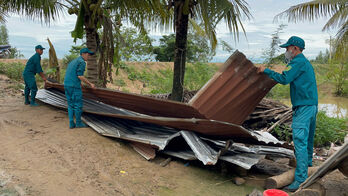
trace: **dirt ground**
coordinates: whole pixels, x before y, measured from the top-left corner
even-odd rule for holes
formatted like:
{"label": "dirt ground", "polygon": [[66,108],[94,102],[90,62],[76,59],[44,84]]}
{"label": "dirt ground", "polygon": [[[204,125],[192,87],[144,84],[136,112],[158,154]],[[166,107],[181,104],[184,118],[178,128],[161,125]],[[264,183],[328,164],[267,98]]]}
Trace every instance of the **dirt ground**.
{"label": "dirt ground", "polygon": [[[266,175],[250,173],[244,177],[246,183],[237,187],[233,182],[236,173],[219,166],[203,166],[199,163],[185,161],[174,159],[165,167],[161,167],[159,163],[165,160],[165,156],[158,156],[154,161],[147,161],[134,151],[126,142],[101,136],[90,128],[75,129],[71,130],[68,127],[68,118],[66,112],[44,104],[38,107],[24,106],[22,92],[12,87],[17,85],[11,82],[6,76],[0,75],[0,196],[11,196],[24,195],[39,196],[100,195],[234,195],[245,195],[252,192],[255,188],[261,191]],[[337,171],[327,181],[329,193],[336,196],[348,193],[348,179]]]}

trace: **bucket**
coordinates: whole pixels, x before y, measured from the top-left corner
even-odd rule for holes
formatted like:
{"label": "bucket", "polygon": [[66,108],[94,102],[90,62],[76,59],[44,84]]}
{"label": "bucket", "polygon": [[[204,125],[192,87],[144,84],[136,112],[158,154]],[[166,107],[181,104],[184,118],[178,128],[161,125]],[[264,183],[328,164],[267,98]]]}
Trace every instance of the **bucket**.
{"label": "bucket", "polygon": [[281,190],[275,189],[267,189],[269,190],[265,190],[263,193],[263,196],[289,196],[287,193]]}

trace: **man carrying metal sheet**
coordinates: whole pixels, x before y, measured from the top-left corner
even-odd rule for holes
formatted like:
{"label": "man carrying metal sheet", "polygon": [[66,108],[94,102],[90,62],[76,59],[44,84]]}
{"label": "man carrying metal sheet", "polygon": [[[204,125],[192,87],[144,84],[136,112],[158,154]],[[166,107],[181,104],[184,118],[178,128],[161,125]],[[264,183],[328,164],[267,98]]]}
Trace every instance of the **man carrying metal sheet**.
{"label": "man carrying metal sheet", "polygon": [[[22,75],[25,83],[25,88],[24,92],[25,98],[25,105],[35,106],[39,105],[35,102],[35,98],[38,90],[35,78],[36,73],[40,73],[39,74],[46,83],[47,79],[44,74],[40,63],[44,48],[40,45],[37,45],[35,48],[36,53],[27,61],[25,68]],[[29,100],[29,94],[31,94],[31,100]]]}
{"label": "man carrying metal sheet", "polygon": [[292,35],[286,43],[279,46],[286,49],[285,56],[289,63],[287,64],[288,69],[280,74],[261,65],[258,69],[259,73],[264,73],[277,82],[281,84],[285,85],[290,83],[290,90],[291,102],[293,106],[293,120],[292,125],[293,139],[295,147],[296,164],[295,177],[293,183],[286,187],[286,189],[293,192],[299,188],[300,184],[304,182],[308,176],[308,166],[312,166],[313,146],[316,122],[316,118],[318,107],[318,97],[317,88],[314,70],[311,64],[302,53],[305,47],[305,43],[303,39]]}
{"label": "man carrying metal sheet", "polygon": [[[67,99],[68,105],[69,127],[70,129],[77,128],[82,128],[87,127],[81,120],[82,111],[83,105],[83,99],[81,85],[81,81],[87,84],[92,88],[96,88],[94,84],[90,82],[83,76],[85,71],[86,63],[90,55],[95,54],[87,48],[80,49],[80,56],[69,63],[66,72],[65,76],[64,83],[65,94]],[[74,115],[76,120],[76,124],[74,121]]]}

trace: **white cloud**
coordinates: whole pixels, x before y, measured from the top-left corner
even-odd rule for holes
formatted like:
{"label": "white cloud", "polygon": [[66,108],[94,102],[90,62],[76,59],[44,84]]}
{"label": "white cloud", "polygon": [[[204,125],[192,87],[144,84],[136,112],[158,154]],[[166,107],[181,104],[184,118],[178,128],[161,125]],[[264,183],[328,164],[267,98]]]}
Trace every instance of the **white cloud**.
{"label": "white cloud", "polygon": [[[335,34],[335,32],[322,32],[321,30],[327,19],[318,20],[314,23],[305,22],[297,23],[289,23],[285,20],[281,20],[275,23],[273,20],[276,15],[287,9],[291,6],[308,1],[310,0],[247,0],[249,4],[250,10],[254,18],[249,21],[242,21],[246,32],[247,39],[241,31],[239,34],[239,41],[235,41],[235,39],[224,22],[219,23],[216,30],[218,39],[224,40],[235,48],[245,53],[256,58],[262,56],[262,51],[269,46],[271,39],[271,34],[277,29],[278,25],[283,23],[288,25],[284,30],[284,34],[281,34],[281,38],[285,41],[292,35],[297,35],[303,38],[306,42],[306,46],[305,54],[313,58],[320,50],[324,50],[328,47],[325,42],[330,36]],[[76,20],[76,16],[66,14],[58,20],[53,22],[48,26],[39,22],[26,19],[18,15],[12,15],[8,18],[7,27],[9,31],[10,43],[14,46],[20,49],[24,53],[26,58],[29,58],[35,45],[40,44],[47,46],[47,36],[52,41],[60,58],[67,54],[70,48],[74,44],[70,34],[74,27]],[[153,37],[158,37],[172,33],[171,31],[152,30],[150,33]],[[231,55],[223,51],[217,51],[217,56],[220,57]]]}

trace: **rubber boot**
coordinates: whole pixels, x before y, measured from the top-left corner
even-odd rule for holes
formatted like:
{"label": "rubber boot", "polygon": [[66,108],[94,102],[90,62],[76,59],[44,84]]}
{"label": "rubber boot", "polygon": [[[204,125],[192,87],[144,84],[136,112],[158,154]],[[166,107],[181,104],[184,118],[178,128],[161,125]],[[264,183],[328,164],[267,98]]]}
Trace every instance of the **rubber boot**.
{"label": "rubber boot", "polygon": [[88,127],[87,125],[83,123],[81,119],[82,111],[80,110],[76,111],[75,110],[76,124],[76,128],[84,128]]}
{"label": "rubber boot", "polygon": [[74,112],[73,108],[72,108],[68,106],[68,110],[69,124],[69,128],[72,129],[76,127],[76,125],[74,121]]}
{"label": "rubber boot", "polygon": [[31,99],[30,106],[38,106],[40,105],[35,102],[35,99],[37,92],[36,90],[32,90],[31,93]]}
{"label": "rubber boot", "polygon": [[69,128],[71,129],[76,128],[76,123],[75,125],[74,121],[69,121]]}
{"label": "rubber boot", "polygon": [[26,102],[23,104],[28,105],[30,104],[29,96],[30,92],[27,88],[27,86],[24,91],[25,101]]}
{"label": "rubber boot", "polygon": [[293,181],[293,183],[286,187],[284,189],[291,192],[295,192],[299,187],[301,184],[301,183],[297,181]]}

